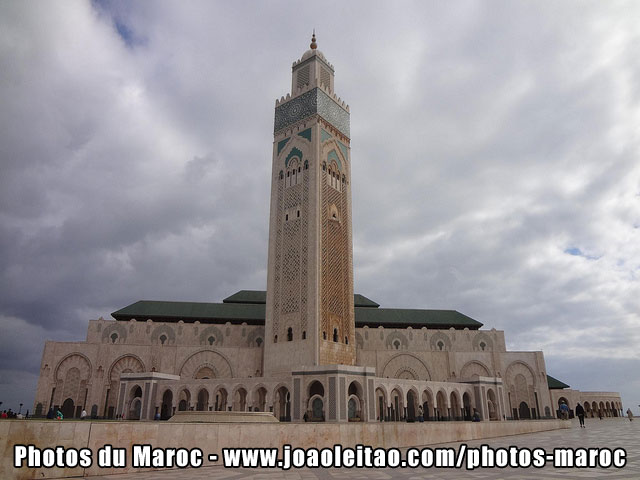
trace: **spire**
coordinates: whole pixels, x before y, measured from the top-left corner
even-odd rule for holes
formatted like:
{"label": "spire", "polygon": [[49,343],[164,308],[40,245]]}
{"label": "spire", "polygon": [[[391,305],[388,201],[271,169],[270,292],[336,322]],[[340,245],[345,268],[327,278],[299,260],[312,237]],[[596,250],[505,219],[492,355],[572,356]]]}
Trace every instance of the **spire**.
{"label": "spire", "polygon": [[315,30],[314,28],[312,38],[310,46],[311,49],[317,49],[317,46],[315,34]]}

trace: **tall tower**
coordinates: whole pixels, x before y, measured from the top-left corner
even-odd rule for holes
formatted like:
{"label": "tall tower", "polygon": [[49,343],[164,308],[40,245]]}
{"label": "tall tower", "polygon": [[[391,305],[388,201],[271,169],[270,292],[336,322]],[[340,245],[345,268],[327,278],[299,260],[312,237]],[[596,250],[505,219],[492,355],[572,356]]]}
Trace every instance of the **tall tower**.
{"label": "tall tower", "polygon": [[276,101],[273,150],[265,337],[265,374],[289,373],[301,367],[336,364],[356,365],[352,247],[350,140],[349,107],[334,94],[334,69],[317,47],[314,33],[310,47],[292,67],[292,93]]}

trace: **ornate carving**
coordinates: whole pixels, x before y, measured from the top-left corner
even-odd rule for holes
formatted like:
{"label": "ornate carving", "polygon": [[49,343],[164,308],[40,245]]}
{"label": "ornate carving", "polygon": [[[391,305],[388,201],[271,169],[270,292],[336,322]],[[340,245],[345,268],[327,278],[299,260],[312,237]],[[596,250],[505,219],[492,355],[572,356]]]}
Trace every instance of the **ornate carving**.
{"label": "ornate carving", "polygon": [[180,369],[180,376],[186,378],[195,378],[203,368],[207,368],[211,370],[211,374],[218,378],[228,378],[233,377],[232,367],[226,357],[219,353],[211,350],[204,350],[196,353],[187,358]]}
{"label": "ornate carving", "polygon": [[399,354],[390,359],[383,368],[382,377],[389,378],[408,378],[407,373],[411,374],[416,380],[431,380],[431,376],[429,371],[425,364],[418,358],[410,354]]}

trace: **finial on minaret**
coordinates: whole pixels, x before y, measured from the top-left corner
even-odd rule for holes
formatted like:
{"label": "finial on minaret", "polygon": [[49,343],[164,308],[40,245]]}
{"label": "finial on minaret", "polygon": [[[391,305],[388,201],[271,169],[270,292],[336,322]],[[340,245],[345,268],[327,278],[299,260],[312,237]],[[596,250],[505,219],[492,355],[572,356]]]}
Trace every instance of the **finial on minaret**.
{"label": "finial on minaret", "polygon": [[312,38],[310,46],[311,49],[317,49],[317,46],[315,34],[315,30],[314,28]]}

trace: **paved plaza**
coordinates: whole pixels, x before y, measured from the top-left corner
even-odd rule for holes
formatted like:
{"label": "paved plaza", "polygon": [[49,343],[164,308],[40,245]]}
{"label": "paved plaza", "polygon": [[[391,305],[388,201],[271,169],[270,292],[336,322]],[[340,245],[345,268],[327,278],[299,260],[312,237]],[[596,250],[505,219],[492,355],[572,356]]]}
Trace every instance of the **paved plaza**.
{"label": "paved plaza", "polygon": [[[469,442],[467,446],[476,447],[487,444],[494,448],[512,446],[534,448],[544,448],[550,452],[553,448],[580,447],[603,448],[624,448],[627,452],[627,465],[621,469],[557,469],[550,467],[539,469],[479,469],[472,471],[453,469],[400,469],[292,469],[288,471],[256,469],[227,469],[220,466],[195,469],[158,471],[143,473],[89,477],[93,479],[116,480],[157,480],[236,479],[243,478],[273,480],[282,479],[338,479],[342,480],[357,479],[465,479],[587,479],[640,479],[640,418],[630,422],[625,419],[587,419],[587,428],[582,429],[577,426],[577,420],[572,420],[572,429],[522,435]],[[457,447],[459,443],[445,445]]]}

